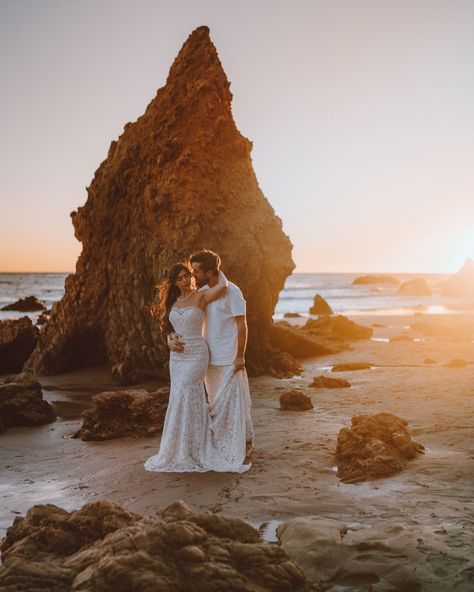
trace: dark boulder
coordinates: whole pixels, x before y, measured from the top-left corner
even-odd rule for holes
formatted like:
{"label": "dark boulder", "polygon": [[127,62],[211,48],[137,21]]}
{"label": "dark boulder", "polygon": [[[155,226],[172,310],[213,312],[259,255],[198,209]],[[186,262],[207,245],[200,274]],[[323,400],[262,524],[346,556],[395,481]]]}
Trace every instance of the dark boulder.
{"label": "dark boulder", "polygon": [[150,437],[161,433],[163,426],[168,403],[169,387],[163,387],[151,393],[143,389],[113,391],[100,393],[92,397],[92,407],[82,412],[83,424],[73,437],[85,440],[104,440],[129,436],[138,437]]}
{"label": "dark boulder", "polygon": [[4,427],[23,426],[33,426],[45,424],[52,422],[56,419],[56,415],[51,405],[43,399],[41,384],[25,372],[15,376],[8,376],[3,378],[3,384],[0,384],[0,422]]}
{"label": "dark boulder", "polygon": [[11,320],[4,320],[0,321],[0,372],[20,372],[25,362],[30,356],[36,345],[39,334],[39,329],[33,325],[31,319],[25,316],[19,319]]}

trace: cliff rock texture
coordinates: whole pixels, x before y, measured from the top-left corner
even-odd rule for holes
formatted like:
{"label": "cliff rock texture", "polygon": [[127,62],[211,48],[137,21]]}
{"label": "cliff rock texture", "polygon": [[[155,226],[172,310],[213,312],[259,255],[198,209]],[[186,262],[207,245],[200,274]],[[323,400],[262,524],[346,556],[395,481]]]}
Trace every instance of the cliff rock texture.
{"label": "cliff rock texture", "polygon": [[74,273],[66,278],[64,298],[53,306],[51,316],[25,369],[42,374],[53,374],[91,364],[108,364],[114,377],[124,384],[135,382],[145,376],[163,376],[166,372],[166,352],[160,338],[157,323],[150,315],[149,307],[155,295],[155,286],[165,275],[171,265],[201,248],[208,248],[220,253],[227,276],[241,287],[248,304],[249,340],[247,363],[250,373],[278,372],[282,357],[275,354],[268,342],[273,311],[286,277],[292,272],[291,243],[282,230],[281,222],[259,188],[250,157],[252,143],[239,133],[232,116],[230,86],[206,27],[200,27],[189,36],[172,66],[167,81],[136,122],[126,124],[121,137],[111,143],[107,158],[99,167],[90,185],[86,204],[71,214],[76,237],[84,245]]}
{"label": "cliff rock texture", "polygon": [[261,543],[259,532],[243,520],[210,514],[191,512],[183,502],[177,501],[152,517],[142,518],[107,500],[101,500],[69,513],[54,505],[36,505],[29,509],[26,517],[17,517],[7,532],[1,548],[3,565],[0,569],[0,589],[12,592],[43,590],[58,592],[79,591],[116,592],[120,590],[175,592],[182,591],[207,592],[225,590],[231,592],[261,592],[310,591],[302,571],[279,546]]}

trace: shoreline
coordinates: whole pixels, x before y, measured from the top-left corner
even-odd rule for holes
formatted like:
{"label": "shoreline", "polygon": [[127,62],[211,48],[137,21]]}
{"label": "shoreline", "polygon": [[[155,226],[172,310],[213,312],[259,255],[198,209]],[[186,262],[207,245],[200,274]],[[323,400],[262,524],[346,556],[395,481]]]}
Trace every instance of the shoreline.
{"label": "shoreline", "polygon": [[[374,327],[374,339],[352,343],[348,351],[304,361],[302,375],[280,380],[267,376],[250,379],[256,438],[251,469],[246,473],[161,474],[145,472],[142,462],[158,450],[160,437],[141,439],[127,438],[97,442],[85,442],[69,438],[81,426],[77,414],[95,392],[133,388],[157,388],[158,381],[127,387],[117,387],[102,368],[40,378],[45,399],[56,404],[64,416],[54,423],[37,427],[8,429],[0,438],[3,470],[0,479],[0,538],[17,515],[23,515],[34,503],[52,503],[69,510],[76,509],[88,502],[106,498],[142,515],[150,514],[180,498],[194,510],[215,512],[242,518],[258,527],[267,528],[267,540],[275,540],[274,529],[279,522],[294,517],[314,515],[341,520],[353,525],[370,525],[381,519],[419,530],[428,559],[444,551],[446,564],[464,565],[474,554],[471,532],[474,522],[474,442],[470,436],[474,427],[474,341],[445,341],[434,339],[406,342],[387,342],[394,334],[405,333],[421,337],[408,327],[423,316],[388,316],[375,319],[386,327]],[[376,413],[380,411],[392,413],[408,421],[408,428],[414,439],[426,446],[426,452],[408,463],[406,470],[392,477],[355,484],[342,484],[334,472],[334,455],[338,430],[350,424],[352,415]],[[330,368],[336,363],[370,361],[375,365],[371,370],[337,373],[337,377],[349,379],[353,387],[346,389],[310,389],[308,385],[316,374],[331,375]],[[290,388],[302,388],[311,398],[315,409],[305,412],[280,411],[279,394]],[[463,368],[446,368],[452,358],[464,358],[470,363]],[[358,316],[356,322],[371,326],[375,318]],[[466,314],[463,322],[474,324],[474,314]],[[435,364],[424,364],[425,358],[434,358]]]}

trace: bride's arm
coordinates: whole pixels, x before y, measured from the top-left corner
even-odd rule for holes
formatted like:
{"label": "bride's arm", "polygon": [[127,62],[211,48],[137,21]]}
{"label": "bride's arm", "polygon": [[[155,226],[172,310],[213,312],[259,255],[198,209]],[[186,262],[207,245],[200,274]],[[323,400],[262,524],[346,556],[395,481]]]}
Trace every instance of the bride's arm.
{"label": "bride's arm", "polygon": [[202,291],[202,300],[204,305],[206,305],[210,302],[217,299],[223,295],[228,285],[228,281],[226,277],[222,271],[219,271],[218,282],[215,286],[206,290]]}

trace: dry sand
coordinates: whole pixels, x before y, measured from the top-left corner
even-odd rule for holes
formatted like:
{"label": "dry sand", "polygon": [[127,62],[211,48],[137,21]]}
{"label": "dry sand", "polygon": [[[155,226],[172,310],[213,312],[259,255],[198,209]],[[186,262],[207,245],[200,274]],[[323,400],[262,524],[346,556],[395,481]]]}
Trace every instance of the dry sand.
{"label": "dry sand", "polygon": [[[254,424],[256,435],[252,469],[244,474],[156,474],[143,471],[143,461],[158,450],[160,437],[137,440],[130,438],[100,442],[85,442],[69,438],[80,427],[79,410],[86,407],[91,394],[114,388],[105,371],[97,369],[53,377],[40,377],[46,399],[54,403],[62,418],[52,424],[40,427],[10,429],[0,437],[1,479],[0,525],[1,535],[14,518],[36,503],[53,503],[70,510],[104,497],[141,514],[151,513],[177,499],[182,499],[192,508],[239,516],[264,529],[267,540],[274,540],[274,528],[281,521],[295,517],[314,515],[364,527],[386,521],[387,525],[399,524],[417,533],[418,551],[435,566],[437,577],[446,585],[461,580],[452,590],[469,590],[473,577],[474,476],[474,342],[429,340],[390,343],[385,340],[402,332],[421,338],[407,327],[416,320],[428,317],[351,317],[368,326],[378,322],[387,326],[374,329],[375,339],[353,344],[351,351],[306,361],[302,376],[284,380],[262,377],[251,380]],[[407,420],[412,437],[426,447],[426,453],[411,461],[405,471],[393,477],[352,485],[339,483],[334,470],[334,454],[338,430],[349,425],[352,415],[387,411]],[[308,389],[314,375],[328,373],[335,362],[374,362],[374,369],[333,374],[351,380],[351,389]],[[280,412],[278,398],[284,389],[300,387],[312,396],[314,410],[306,412]],[[463,368],[443,367],[453,358],[464,358],[471,363]],[[474,315],[465,314],[465,323],[474,323]],[[424,364],[425,357],[435,359],[435,364]],[[434,584],[422,590],[445,589]],[[334,587],[339,591],[358,588]],[[157,383],[144,385],[152,389]]]}

